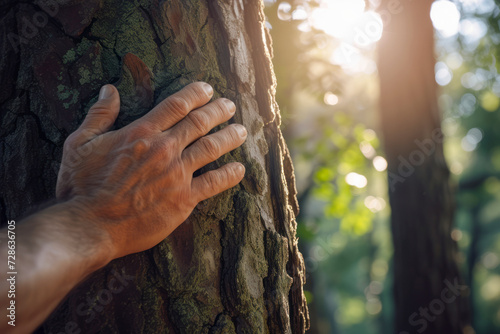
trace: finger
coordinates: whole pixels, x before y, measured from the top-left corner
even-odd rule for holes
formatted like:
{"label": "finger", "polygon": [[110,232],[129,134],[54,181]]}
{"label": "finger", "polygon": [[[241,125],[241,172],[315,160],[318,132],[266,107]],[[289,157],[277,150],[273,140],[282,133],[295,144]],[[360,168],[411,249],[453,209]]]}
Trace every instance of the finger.
{"label": "finger", "polygon": [[87,142],[99,135],[109,130],[114,123],[118,115],[120,108],[120,98],[117,89],[112,85],[108,84],[103,86],[100,91],[98,101],[92,106],[83,122],[77,131],[77,141],[81,143]]}
{"label": "finger", "polygon": [[192,145],[183,151],[182,156],[186,166],[194,172],[196,170],[217,159],[224,154],[240,146],[245,141],[247,134],[246,128],[239,124],[232,124],[213,134],[201,138]]}
{"label": "finger", "polygon": [[224,191],[235,186],[243,179],[245,172],[244,166],[240,163],[230,163],[216,170],[210,171],[199,176],[193,179],[192,183],[191,190],[197,202],[204,200]]}
{"label": "finger", "polygon": [[214,127],[230,119],[234,114],[236,108],[233,102],[227,99],[217,99],[217,100],[189,113],[185,118],[164,134],[177,139],[178,142],[183,148],[187,146],[197,139],[207,134]]}
{"label": "finger", "polygon": [[202,82],[196,82],[188,85],[178,92],[172,95],[161,102],[147,114],[141,118],[133,122],[130,126],[133,126],[146,123],[149,126],[157,131],[163,131],[168,129],[180,121],[192,110],[200,107],[209,102],[213,94],[213,89],[209,84]]}

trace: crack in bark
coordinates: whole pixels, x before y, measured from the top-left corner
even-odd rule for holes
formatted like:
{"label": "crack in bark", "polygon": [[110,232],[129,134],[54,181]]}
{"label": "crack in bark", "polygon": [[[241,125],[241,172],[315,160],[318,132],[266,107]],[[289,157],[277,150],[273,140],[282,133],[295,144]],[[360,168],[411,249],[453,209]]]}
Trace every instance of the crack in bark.
{"label": "crack in bark", "polygon": [[167,58],[163,52],[161,47],[165,44],[168,40],[162,43],[157,30],[153,19],[150,13],[147,11],[145,9],[141,4],[139,8],[146,17],[155,36],[153,40],[157,46],[159,52],[163,58],[163,60],[166,60]]}
{"label": "crack in bark", "polygon": [[[153,53],[157,47],[160,52],[147,61],[156,75],[165,69],[172,70],[168,75],[155,77],[154,101],[193,80],[209,80],[218,94],[235,100],[242,107],[233,121],[244,123],[252,132],[249,137],[257,140],[221,159],[220,164],[235,160],[243,161],[256,180],[261,180],[263,184],[258,187],[243,186],[227,197],[224,219],[219,220],[220,232],[220,259],[215,259],[221,277],[216,297],[205,305],[204,296],[197,296],[197,291],[186,291],[183,279],[189,281],[192,277],[172,277],[180,270],[172,260],[167,265],[168,255],[161,245],[147,255],[118,260],[97,276],[88,281],[80,292],[93,297],[113,268],[121,263],[137,277],[153,276],[137,283],[142,291],[130,286],[131,296],[122,297],[102,314],[107,329],[116,329],[121,319],[119,312],[127,310],[124,301],[134,301],[140,304],[142,313],[152,309],[159,324],[176,332],[186,332],[180,326],[189,322],[191,313],[201,312],[203,318],[195,321],[205,328],[209,327],[235,331],[253,330],[265,332],[271,323],[288,322],[294,333],[303,331],[303,326],[296,327],[298,317],[270,320],[274,315],[293,314],[303,316],[305,308],[300,304],[288,304],[288,300],[296,302],[302,291],[301,279],[292,288],[280,286],[280,295],[286,296],[283,300],[275,301],[272,293],[278,284],[286,284],[287,270],[295,276],[300,276],[300,267],[294,267],[298,260],[293,224],[293,213],[286,207],[294,193],[290,188],[287,195],[285,187],[293,185],[293,179],[283,180],[281,157],[287,155],[283,140],[279,136],[279,117],[273,94],[273,82],[269,59],[258,53],[269,51],[269,40],[264,41],[261,32],[262,19],[257,11],[233,18],[241,31],[242,39],[229,41],[229,34],[223,24],[219,6],[227,4],[207,0],[208,14],[203,22],[183,22],[196,28],[189,34],[196,49],[182,48],[182,36],[177,41],[169,35],[162,44],[160,28],[168,34],[168,29],[157,25],[145,4],[138,8],[151,26],[153,41],[148,46]],[[62,110],[71,123],[84,116],[83,109],[96,97],[95,86],[117,79],[114,69],[123,66],[123,55],[118,52],[125,28],[120,25],[126,17],[116,17],[116,23],[110,34],[115,34],[114,39],[92,36],[92,29],[100,27],[101,16],[94,15],[76,38],[64,32],[65,23],[51,17],[44,32],[38,35],[38,41],[23,47],[19,55],[9,54],[8,58],[18,57],[17,80],[27,89],[23,92],[9,93],[5,103],[13,104],[21,94],[20,108],[36,106],[36,111],[16,112],[9,130],[17,138],[28,140],[33,158],[26,160],[36,171],[27,170],[23,178],[15,181],[21,183],[46,174],[52,170],[46,161],[31,161],[47,154],[51,164],[63,146],[57,135],[66,132],[54,126],[59,132],[52,133],[55,107],[44,100],[53,92],[37,84],[37,74],[24,69],[24,63],[33,65],[38,59],[34,57],[42,41],[49,51],[55,45],[47,42],[57,39],[65,40],[64,49],[71,42],[71,49],[85,40],[106,52],[106,62],[112,62],[114,72],[91,78],[85,93],[79,96],[79,105],[72,105],[78,112]],[[74,305],[80,301],[76,296],[70,296],[65,304],[66,310],[59,309],[54,317],[45,324],[45,331],[59,329],[61,324],[75,316]],[[88,67],[83,56],[79,55],[64,67],[64,85],[77,89],[81,86],[78,79],[79,62]],[[51,195],[52,187],[40,183],[36,185],[22,184],[28,189],[26,202],[38,200]],[[283,249],[271,249],[272,243],[266,244],[266,229],[280,231],[275,234],[287,236],[281,242],[288,261],[282,253]],[[58,71],[64,62],[64,50],[56,53],[46,62]],[[162,54],[166,42],[178,48],[169,55]],[[180,295],[198,303],[184,309]],[[183,15],[189,15],[195,3],[188,6],[183,3]],[[18,6],[18,2],[11,7],[30,12],[36,7]],[[167,58],[171,64],[152,68],[155,61],[164,62]],[[242,62],[237,47],[241,41],[245,54]],[[31,130],[39,133],[33,138],[22,132]],[[271,314],[268,302],[276,302],[275,312]],[[2,196],[0,203],[1,209],[10,202]],[[243,64],[245,68],[234,73],[232,67]],[[247,2],[242,10],[258,5],[254,2]],[[132,44],[129,51],[140,50],[141,45]],[[189,49],[193,52],[188,59],[181,60]],[[157,294],[154,300],[146,300],[145,295]],[[266,259],[265,252],[276,254],[272,259]],[[141,18],[130,24],[145,24]],[[99,325],[89,325],[88,330],[95,330]],[[203,311],[215,305],[215,312]],[[151,328],[141,322],[139,329]],[[2,150],[12,146],[10,142],[3,145]],[[162,318],[165,313],[177,319]],[[54,79],[51,85],[57,86],[60,81]],[[18,204],[11,211],[22,210]],[[196,258],[203,267],[203,258]],[[62,104],[56,97],[54,105]],[[84,319],[80,319],[80,325],[85,326]],[[152,293],[146,290],[154,285]],[[254,24],[246,21],[256,19]],[[268,274],[273,279],[265,280]]]}

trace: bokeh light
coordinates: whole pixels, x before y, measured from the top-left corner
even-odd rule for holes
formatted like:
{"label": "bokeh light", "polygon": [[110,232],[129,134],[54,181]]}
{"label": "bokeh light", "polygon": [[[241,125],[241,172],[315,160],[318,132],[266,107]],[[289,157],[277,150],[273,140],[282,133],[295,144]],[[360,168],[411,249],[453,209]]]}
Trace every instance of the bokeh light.
{"label": "bokeh light", "polygon": [[431,12],[430,16],[435,29],[444,37],[450,37],[458,33],[460,20],[461,15],[456,6],[453,2],[446,0],[438,0],[433,3],[431,8]]}
{"label": "bokeh light", "polygon": [[[307,288],[308,304],[314,298],[317,307],[325,311],[315,329],[317,333],[340,332],[349,334],[389,332],[381,323],[390,323],[394,312],[390,294],[392,249],[387,188],[387,163],[382,149],[383,141],[373,129],[380,131],[380,121],[377,117],[377,41],[382,37],[382,18],[373,12],[380,11],[388,28],[391,23],[382,13],[387,10],[381,0],[338,0],[290,1],[268,0],[278,20],[271,22],[274,45],[281,44],[275,50],[275,68],[278,72],[279,105],[285,114],[283,127],[295,153],[294,162],[298,174],[299,195],[307,199],[300,203],[303,215],[298,223],[299,239],[309,255],[320,261],[314,264],[313,283]],[[489,333],[487,320],[497,319],[500,327],[500,295],[494,285],[499,282],[494,275],[500,276],[500,240],[494,234],[496,222],[500,221],[500,144],[500,137],[496,133],[500,108],[500,29],[498,22],[500,10],[493,0],[436,0],[429,15],[435,30],[435,48],[436,60],[434,70],[439,109],[442,113],[446,164],[457,187],[457,218],[449,237],[459,246],[457,260],[473,283],[472,302],[481,332]],[[290,63],[292,45],[296,45],[300,67]],[[299,33],[294,35],[279,25],[287,24]],[[477,188],[467,189],[481,178],[486,178]],[[314,184],[309,184],[301,175],[312,175]],[[313,196],[302,195],[311,187]],[[485,293],[493,294],[495,298],[485,299]],[[295,86],[308,87],[300,92]],[[402,1],[402,10],[408,6]]]}
{"label": "bokeh light", "polygon": [[373,160],[373,165],[376,170],[380,172],[385,171],[387,168],[388,164],[385,158],[381,156],[376,156]]}
{"label": "bokeh light", "polygon": [[325,104],[329,105],[333,105],[331,106],[338,104],[339,100],[338,96],[331,92],[326,92],[324,96],[324,100]]}
{"label": "bokeh light", "polygon": [[364,188],[367,184],[367,178],[363,175],[356,173],[352,172],[348,174],[347,174],[345,178],[347,184],[354,186],[358,188]]}
{"label": "bokeh light", "polygon": [[447,65],[443,62],[437,62],[435,66],[435,79],[437,83],[441,86],[445,86],[449,84],[453,78],[453,74]]}

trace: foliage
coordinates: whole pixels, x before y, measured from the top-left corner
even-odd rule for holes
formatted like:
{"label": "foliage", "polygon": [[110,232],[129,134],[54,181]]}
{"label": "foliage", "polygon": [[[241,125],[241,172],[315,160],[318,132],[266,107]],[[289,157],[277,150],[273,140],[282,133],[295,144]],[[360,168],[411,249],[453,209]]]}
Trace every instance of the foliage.
{"label": "foliage", "polygon": [[[286,7],[286,13],[279,7],[284,2],[270,2],[266,9],[271,34],[273,39],[274,57],[273,61],[278,82],[277,97],[283,116],[283,131],[290,148],[295,165],[301,210],[298,227],[299,240],[306,262],[309,283],[307,294],[312,312],[318,311],[313,317],[311,332],[377,333],[387,316],[382,314],[382,299],[386,301],[388,311],[391,307],[390,296],[386,294],[386,277],[389,270],[388,261],[391,255],[391,244],[387,218],[385,173],[375,170],[373,162],[375,157],[384,161],[380,152],[380,140],[372,129],[376,127],[376,76],[372,73],[349,73],[340,65],[332,62],[331,56],[341,43],[324,32],[311,26],[304,28],[305,18],[293,19],[296,10],[305,10],[308,14],[321,3],[301,2]],[[368,59],[373,56],[373,50],[358,50]]]}
{"label": "foliage", "polygon": [[[301,214],[298,218],[298,232],[308,271],[308,298],[313,316],[312,333],[389,333],[393,307],[390,292],[390,263],[392,251],[388,209],[386,203],[386,174],[374,168],[374,158],[382,155],[377,131],[376,106],[378,90],[376,72],[357,72],[336,62],[332,57],[345,43],[306,23],[314,9],[321,6],[321,1],[267,1],[266,11],[274,44],[274,65],[278,80],[277,97],[283,116],[283,130],[292,153],[296,170]],[[439,103],[443,113],[443,129],[446,135],[445,154],[457,187],[456,223],[452,235],[459,245],[459,259],[464,275],[472,286],[474,325],[477,333],[494,333],[500,328],[500,187],[500,133],[497,129],[500,119],[500,27],[500,8],[491,0],[455,0],[455,4],[461,13],[460,32],[447,37],[437,32],[436,81],[442,85]],[[365,176],[366,186],[358,188],[345,182],[350,173]],[[373,48],[359,48],[356,52],[370,62],[374,59]]]}
{"label": "foliage", "polygon": [[440,40],[437,47],[439,59],[449,70],[452,75],[451,82],[443,87],[440,101],[444,114],[443,126],[448,139],[445,147],[451,170],[455,175],[458,184],[456,226],[452,236],[458,242],[460,253],[459,259],[472,290],[471,295],[473,310],[473,325],[477,333],[492,333],[500,330],[500,235],[500,164],[500,134],[497,129],[500,121],[500,80],[498,59],[500,59],[500,29],[498,23],[500,16],[500,8],[492,1],[479,1],[475,3],[463,1],[458,3],[462,16],[462,32],[452,38]]}

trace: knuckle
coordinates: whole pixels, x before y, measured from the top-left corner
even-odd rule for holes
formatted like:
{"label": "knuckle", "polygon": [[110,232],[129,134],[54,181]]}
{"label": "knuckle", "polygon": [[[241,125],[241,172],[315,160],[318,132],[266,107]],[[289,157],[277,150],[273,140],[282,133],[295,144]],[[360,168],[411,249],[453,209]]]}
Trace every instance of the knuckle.
{"label": "knuckle", "polygon": [[77,146],[77,142],[79,135],[80,134],[76,131],[72,133],[66,138],[66,139],[64,143],[64,150],[68,150],[73,149]]}
{"label": "knuckle", "polygon": [[113,122],[110,118],[104,118],[100,120],[98,125],[97,126],[97,130],[101,132],[103,132],[108,129],[112,126]]}
{"label": "knuckle", "polygon": [[206,178],[204,178],[206,189],[213,189],[217,187],[217,185],[219,185],[221,181],[221,176],[219,171],[211,171],[206,174]]}
{"label": "knuckle", "polygon": [[142,123],[134,126],[128,129],[127,128],[126,136],[127,138],[127,142],[131,143],[139,139],[147,137],[151,132],[152,131],[151,126],[147,123]]}
{"label": "knuckle", "polygon": [[79,154],[82,158],[87,157],[91,154],[94,149],[93,145],[90,144],[90,145],[85,144],[80,146],[76,149],[77,154]]}
{"label": "knuckle", "polygon": [[206,114],[202,112],[193,112],[189,114],[188,114],[187,118],[191,124],[196,130],[200,134],[204,134],[209,131],[210,124],[209,120]]}
{"label": "knuckle", "polygon": [[175,138],[171,139],[166,139],[162,141],[162,147],[165,152],[170,152],[168,153],[181,151],[180,146],[177,139]]}
{"label": "knuckle", "polygon": [[[152,156],[157,158],[161,160],[170,159],[178,154],[177,152],[179,152],[179,147],[175,139],[170,140],[165,138],[161,140],[155,140],[153,144],[153,149],[151,150],[152,154]],[[172,174],[176,174],[173,171]]]}
{"label": "knuckle", "polygon": [[228,108],[222,100],[223,99],[219,99],[215,101],[207,106],[210,110],[212,114],[213,113],[217,119],[219,119],[223,118],[224,115],[228,113]]}
{"label": "knuckle", "polygon": [[150,148],[150,142],[144,139],[138,139],[132,143],[131,148],[132,156],[136,158],[138,158],[142,156],[148,152]]}
{"label": "knuckle", "polygon": [[213,139],[209,137],[203,137],[199,139],[199,142],[202,148],[208,156],[210,158],[214,160],[217,159],[220,155],[220,146],[218,142]]}
{"label": "knuckle", "polygon": [[190,166],[197,165],[197,163],[200,158],[199,154],[197,154],[197,152],[193,150],[186,150],[181,154],[181,158],[186,164],[186,166]]}
{"label": "knuckle", "polygon": [[98,101],[89,109],[89,113],[87,114],[90,114],[94,116],[105,115],[107,115],[110,111],[109,105],[104,102],[106,101]]}
{"label": "knuckle", "polygon": [[98,133],[95,128],[84,128],[80,130],[81,137],[88,139],[86,140],[90,140],[92,139],[98,135]]}
{"label": "knuckle", "polygon": [[178,96],[174,95],[164,100],[164,107],[171,113],[178,117],[185,117],[185,116],[190,110],[190,106],[188,102],[185,98]]}

